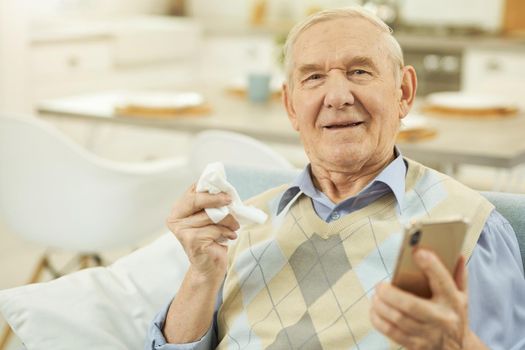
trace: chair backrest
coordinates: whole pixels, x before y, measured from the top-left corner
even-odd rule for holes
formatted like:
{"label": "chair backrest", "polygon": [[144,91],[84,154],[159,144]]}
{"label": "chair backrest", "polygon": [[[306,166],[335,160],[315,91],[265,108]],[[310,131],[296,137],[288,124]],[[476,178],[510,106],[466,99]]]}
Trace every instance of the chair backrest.
{"label": "chair backrest", "polygon": [[[291,182],[298,173],[298,170],[290,169],[269,169],[265,170],[242,166],[225,166],[227,174],[229,180],[237,189],[241,198],[246,199],[256,194],[271,188],[282,184]],[[525,195],[496,192],[481,192],[511,224],[516,234],[520,249],[525,271]]]}
{"label": "chair backrest", "polygon": [[510,223],[514,230],[515,231],[520,248],[524,269],[525,271],[525,195],[521,194],[517,194],[497,192],[481,192]]}
{"label": "chair backrest", "polygon": [[190,166],[195,175],[199,175],[208,163],[220,161],[227,165],[249,166],[267,169],[293,169],[291,163],[278,153],[265,144],[257,140],[245,135],[233,132],[217,130],[206,130],[196,135],[189,153]]}
{"label": "chair backrest", "polygon": [[228,180],[236,189],[241,199],[245,200],[267,190],[283,184],[289,183],[299,174],[300,170],[298,169],[260,169],[259,167],[231,165],[224,165]]}
{"label": "chair backrest", "polygon": [[162,229],[172,203],[184,189],[180,182],[189,182],[189,175],[184,161],[180,160],[161,166],[129,165],[102,159],[86,151],[44,122],[31,117],[15,118],[0,116],[0,215],[10,230],[30,240],[46,246],[88,253],[132,244],[145,237]]}

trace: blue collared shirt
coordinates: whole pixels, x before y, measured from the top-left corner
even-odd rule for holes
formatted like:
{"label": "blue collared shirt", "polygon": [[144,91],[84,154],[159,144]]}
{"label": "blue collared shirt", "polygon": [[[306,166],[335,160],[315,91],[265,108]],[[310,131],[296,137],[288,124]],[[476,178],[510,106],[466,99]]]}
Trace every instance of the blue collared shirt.
{"label": "blue collared shirt", "polygon": [[[525,336],[523,332],[525,328],[525,281],[519,246],[514,232],[508,221],[494,209],[487,220],[468,264],[469,306],[469,319],[470,327],[490,349],[516,350],[525,348]],[[406,163],[396,149],[396,158],[368,185],[356,195],[346,199],[338,204],[334,203],[313,185],[309,165],[304,169],[283,194],[278,205],[278,212],[290,205],[300,191],[305,195],[311,198],[317,215],[327,222],[336,220],[343,216],[360,209],[387,193],[393,193],[400,208],[402,208],[405,187]],[[216,317],[218,308],[222,302],[222,290],[218,297],[213,324],[205,335],[198,341],[186,344],[167,344],[161,332],[168,311],[169,303],[159,313],[151,325],[145,349],[165,350],[214,349],[217,344],[217,322]]]}
{"label": "blue collared shirt", "polygon": [[402,155],[396,150],[396,158],[386,167],[382,170],[378,176],[356,195],[346,199],[338,204],[333,203],[324,193],[320,191],[314,186],[310,172],[310,164],[305,168],[291,184],[291,185],[283,194],[279,203],[277,214],[286,207],[299,191],[311,198],[316,212],[318,216],[327,222],[336,220],[350,213],[365,207],[372,202],[388,193],[392,191],[401,209],[402,207],[405,190],[405,178],[407,167]]}

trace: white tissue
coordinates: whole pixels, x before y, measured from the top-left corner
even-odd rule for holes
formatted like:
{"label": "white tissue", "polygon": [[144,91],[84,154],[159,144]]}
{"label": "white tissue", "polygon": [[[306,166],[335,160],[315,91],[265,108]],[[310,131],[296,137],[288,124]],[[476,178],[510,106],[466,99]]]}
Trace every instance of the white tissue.
{"label": "white tissue", "polygon": [[224,219],[228,214],[232,214],[237,221],[242,225],[253,222],[260,224],[264,223],[267,219],[267,215],[261,210],[252,206],[245,205],[240,198],[236,190],[227,180],[223,164],[219,162],[215,162],[207,165],[200,177],[196,189],[197,192],[208,192],[212,194],[216,194],[222,192],[229,194],[233,201],[227,206],[216,208],[209,208],[205,209],[206,213],[215,224]]}

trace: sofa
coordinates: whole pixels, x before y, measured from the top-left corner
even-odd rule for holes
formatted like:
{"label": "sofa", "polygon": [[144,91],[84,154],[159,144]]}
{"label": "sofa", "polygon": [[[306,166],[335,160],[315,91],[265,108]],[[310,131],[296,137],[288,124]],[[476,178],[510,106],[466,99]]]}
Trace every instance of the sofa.
{"label": "sofa", "polygon": [[[0,312],[27,349],[101,349],[124,350],[143,349],[145,336],[150,322],[154,316],[174,296],[189,264],[183,249],[171,233],[166,232],[150,244],[118,260],[109,266],[92,268],[79,271],[49,282],[29,285],[0,291]],[[272,170],[254,167],[226,166],[228,180],[237,188],[241,198],[246,199],[264,190],[289,181],[298,174],[298,170]],[[487,192],[483,193],[512,224],[519,240],[522,257],[525,253],[525,195]]]}

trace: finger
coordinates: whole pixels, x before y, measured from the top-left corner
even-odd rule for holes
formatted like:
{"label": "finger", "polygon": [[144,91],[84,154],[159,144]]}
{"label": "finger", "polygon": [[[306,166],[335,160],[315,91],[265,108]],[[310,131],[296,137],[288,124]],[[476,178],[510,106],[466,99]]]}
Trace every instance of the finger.
{"label": "finger", "polygon": [[375,311],[371,310],[370,319],[373,326],[380,332],[394,341],[400,345],[405,346],[408,338],[408,335],[405,334],[398,328],[393,324],[387,320],[378,315]]}
{"label": "finger", "polygon": [[428,348],[428,338],[423,334],[419,334],[411,335],[406,333],[394,324],[383,318],[379,315],[372,311],[370,317],[373,326],[379,331],[388,337],[403,348],[411,349],[424,349]]}
{"label": "finger", "polygon": [[415,261],[416,263],[428,278],[432,295],[439,297],[444,297],[449,300],[454,299],[457,288],[451,275],[439,258],[431,251],[423,249],[417,249],[414,254]]}
{"label": "finger", "polygon": [[464,256],[462,254],[458,260],[458,262],[455,270],[454,277],[455,282],[458,289],[463,292],[467,292],[468,288],[468,273],[465,262],[466,260]]}
{"label": "finger", "polygon": [[233,231],[236,231],[240,229],[240,225],[238,221],[230,214],[229,214],[222,220],[218,223],[218,224],[226,227]]}
{"label": "finger", "polygon": [[232,240],[237,238],[237,233],[234,231],[229,229],[229,228],[219,225],[209,225],[202,229],[210,230],[214,235],[214,241],[221,244],[225,243],[229,240]]}
{"label": "finger", "polygon": [[402,331],[406,334],[413,335],[420,335],[424,333],[424,328],[421,323],[420,323],[414,319],[408,314],[402,312],[398,309],[387,304],[379,297],[375,294],[372,298],[372,307],[378,315],[383,319],[393,324]]}
{"label": "finger", "polygon": [[222,236],[220,237],[216,240],[214,241],[217,243],[221,245],[227,245],[228,239],[226,237]]}
{"label": "finger", "polygon": [[437,313],[430,300],[424,299],[402,290],[388,283],[380,283],[376,288],[376,295],[389,306],[397,309],[401,312],[409,315],[417,321],[422,322],[433,322],[440,317]]}
{"label": "finger", "polygon": [[[174,228],[176,230],[191,228],[197,228],[206,226],[211,225],[218,225],[214,223],[205,211],[202,210],[189,216],[181,219],[178,219],[171,216],[168,220],[168,224],[170,228]],[[225,225],[221,225],[231,229],[233,229]]]}
{"label": "finger", "polygon": [[174,232],[181,230],[202,227],[214,224],[205,212],[205,211],[201,210],[201,211],[188,216],[183,218],[178,218],[174,216],[168,217],[167,222],[169,228]]}
{"label": "finger", "polygon": [[232,200],[230,196],[226,193],[212,194],[205,192],[195,192],[196,185],[194,183],[186,192],[183,196],[174,206],[171,216],[175,219],[185,218],[197,212],[207,208],[215,208],[224,206],[230,204]]}
{"label": "finger", "polygon": [[213,241],[218,242],[223,242],[228,239],[233,239],[237,238],[237,234],[233,231],[223,226],[212,224],[214,225],[210,225],[197,228],[192,228],[181,230],[176,234],[180,241],[182,242],[183,246],[192,247],[196,249],[208,243]]}
{"label": "finger", "polygon": [[233,231],[239,230],[240,226],[237,220],[230,214],[229,214],[222,220],[218,223],[214,223],[204,210],[203,210],[183,219],[179,219],[171,218],[168,219],[168,225],[173,224],[178,225],[179,229],[188,228],[195,228],[202,227],[210,225],[220,225],[225,227]]}

